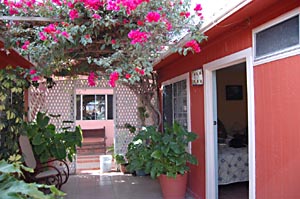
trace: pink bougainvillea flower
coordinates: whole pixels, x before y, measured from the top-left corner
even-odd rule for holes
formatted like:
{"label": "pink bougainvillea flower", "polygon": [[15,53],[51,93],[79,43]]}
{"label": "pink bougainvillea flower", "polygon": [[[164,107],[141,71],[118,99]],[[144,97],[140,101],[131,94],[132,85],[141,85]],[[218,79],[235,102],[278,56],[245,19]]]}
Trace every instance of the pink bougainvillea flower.
{"label": "pink bougainvillea flower", "polygon": [[19,12],[15,9],[11,7],[9,9],[9,14],[12,15],[18,14]]}
{"label": "pink bougainvillea flower", "polygon": [[194,52],[198,53],[201,52],[200,46],[199,46],[198,42],[194,40],[192,40],[188,41],[185,45],[186,48],[192,48]]}
{"label": "pink bougainvillea flower", "polygon": [[158,22],[160,18],[160,14],[157,12],[149,12],[146,17],[146,20],[149,22]]}
{"label": "pink bougainvillea flower", "polygon": [[128,24],[129,22],[129,20],[125,19],[123,20],[123,24]]}
{"label": "pink bougainvillea flower", "polygon": [[126,79],[130,79],[131,78],[131,74],[126,74],[125,77]]}
{"label": "pink bougainvillea flower", "polygon": [[71,11],[70,9],[69,16],[71,19],[72,20],[77,19],[75,18],[79,18],[79,15],[77,10],[76,9],[72,9]]}
{"label": "pink bougainvillea flower", "polygon": [[39,34],[40,40],[44,41],[47,40],[47,36],[43,33],[45,32],[40,32]]}
{"label": "pink bougainvillea flower", "polygon": [[65,31],[61,32],[61,35],[65,37],[65,38],[69,38],[69,34]]}
{"label": "pink bougainvillea flower", "polygon": [[111,73],[109,81],[109,83],[111,87],[115,87],[115,83],[119,78],[119,73],[115,71],[116,72]]}
{"label": "pink bougainvillea flower", "polygon": [[37,81],[41,78],[38,76],[34,76],[33,78],[32,76],[32,81]]}
{"label": "pink bougainvillea flower", "polygon": [[97,14],[93,14],[92,17],[95,19],[101,19],[101,16]]}
{"label": "pink bougainvillea flower", "polygon": [[128,35],[128,36],[131,40],[131,44],[142,43],[147,42],[149,33],[145,32],[141,32],[137,29],[138,30],[131,30]]}
{"label": "pink bougainvillea flower", "polygon": [[74,7],[74,4],[73,3],[69,1],[67,4],[67,6],[71,9],[75,8]]}
{"label": "pink bougainvillea flower", "polygon": [[194,7],[194,11],[197,11],[195,12],[200,11],[202,10],[202,8],[201,4],[196,4],[195,9]]}
{"label": "pink bougainvillea flower", "polygon": [[84,37],[86,38],[84,39],[90,39],[90,37],[91,39],[90,34],[86,34]]}
{"label": "pink bougainvillea flower", "polygon": [[61,0],[52,0],[53,3],[59,5],[57,6],[61,6],[63,4],[59,1]]}
{"label": "pink bougainvillea flower", "polygon": [[142,68],[139,72],[140,75],[144,75],[145,73],[143,69]]}
{"label": "pink bougainvillea flower", "polygon": [[163,18],[163,22],[164,21],[166,25],[166,28],[169,32],[172,28],[172,24],[165,18]]}
{"label": "pink bougainvillea flower", "polygon": [[107,5],[106,9],[108,10],[119,11],[120,9],[120,7],[115,0],[107,0]]}
{"label": "pink bougainvillea flower", "polygon": [[112,39],[111,42],[111,44],[116,44],[116,40],[114,39]]}
{"label": "pink bougainvillea flower", "polygon": [[36,70],[35,69],[31,69],[29,72],[30,75],[32,75],[36,74]]}
{"label": "pink bougainvillea flower", "polygon": [[30,42],[29,41],[25,41],[22,47],[23,50],[27,50],[29,45],[30,45]]}
{"label": "pink bougainvillea flower", "polygon": [[35,4],[35,0],[31,0],[23,2],[30,8],[32,9],[34,4]]}
{"label": "pink bougainvillea flower", "polygon": [[95,86],[96,85],[96,81],[94,80],[96,80],[96,76],[94,72],[90,72],[88,78],[88,84],[91,86]]}
{"label": "pink bougainvillea flower", "polygon": [[151,0],[107,0],[106,5],[107,5],[106,8],[108,10],[119,11],[121,6],[125,8],[127,14],[130,15],[130,13],[134,10],[141,4],[145,2],[146,3],[147,3]]}
{"label": "pink bougainvillea flower", "polygon": [[143,26],[144,25],[144,21],[138,20],[137,23],[138,26]]}
{"label": "pink bougainvillea flower", "polygon": [[145,73],[145,71],[144,70],[137,67],[136,66],[135,71],[141,75],[144,75]]}
{"label": "pink bougainvillea flower", "polygon": [[103,6],[104,5],[103,1],[97,0],[82,0],[83,3],[84,1],[84,6],[90,9],[94,10],[98,10],[100,6]]}
{"label": "pink bougainvillea flower", "polygon": [[49,34],[51,34],[55,32],[56,30],[56,26],[54,24],[50,24],[44,28],[43,31]]}
{"label": "pink bougainvillea flower", "polygon": [[187,18],[190,16],[190,12],[182,12],[181,11],[180,16],[183,16]]}

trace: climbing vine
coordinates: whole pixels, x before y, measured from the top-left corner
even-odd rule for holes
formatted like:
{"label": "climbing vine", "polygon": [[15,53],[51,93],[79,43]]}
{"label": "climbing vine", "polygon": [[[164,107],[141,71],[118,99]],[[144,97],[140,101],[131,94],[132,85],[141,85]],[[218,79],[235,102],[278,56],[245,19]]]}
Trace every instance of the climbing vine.
{"label": "climbing vine", "polygon": [[24,74],[23,69],[19,68],[14,69],[9,67],[4,70],[0,70],[0,159],[7,159],[10,155],[15,154],[18,150],[18,144],[17,140],[22,128],[21,126],[25,115],[24,102],[24,92],[30,85],[26,78],[24,78],[25,72]]}

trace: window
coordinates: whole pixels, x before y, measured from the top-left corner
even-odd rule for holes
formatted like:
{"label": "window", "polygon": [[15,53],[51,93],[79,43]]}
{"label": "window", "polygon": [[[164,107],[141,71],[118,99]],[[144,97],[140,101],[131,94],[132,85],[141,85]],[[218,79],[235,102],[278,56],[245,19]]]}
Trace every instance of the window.
{"label": "window", "polygon": [[87,95],[76,95],[76,120],[112,120],[113,118],[113,95],[93,95],[89,94]]}
{"label": "window", "polygon": [[163,123],[171,126],[172,125],[175,120],[185,128],[188,129],[188,110],[187,105],[188,107],[187,100],[187,82],[186,80],[182,80],[177,82],[166,85],[163,88]]}
{"label": "window", "polygon": [[255,60],[259,60],[270,57],[289,52],[296,49],[300,49],[300,38],[299,29],[300,31],[299,23],[300,25],[299,18],[299,12],[292,11],[292,12],[270,22],[266,25],[259,27],[252,32],[254,32],[253,36]]}

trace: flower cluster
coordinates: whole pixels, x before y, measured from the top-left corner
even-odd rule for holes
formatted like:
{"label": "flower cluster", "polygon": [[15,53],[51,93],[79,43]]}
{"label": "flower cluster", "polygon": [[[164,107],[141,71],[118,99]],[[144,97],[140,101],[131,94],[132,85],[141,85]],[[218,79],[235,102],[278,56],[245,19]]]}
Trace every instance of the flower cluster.
{"label": "flower cluster", "polygon": [[115,87],[116,86],[116,82],[119,78],[119,73],[115,71],[116,72],[114,72],[110,74],[109,83],[111,87]]}
{"label": "flower cluster", "polygon": [[31,69],[29,70],[29,74],[30,76],[32,81],[37,81],[41,78],[37,75],[37,71],[35,69]]}
{"label": "flower cluster", "polygon": [[91,86],[95,86],[96,84],[96,78],[97,78],[94,72],[90,72],[88,78],[88,84]]}
{"label": "flower cluster", "polygon": [[26,40],[22,46],[22,49],[25,50],[27,50],[29,45],[30,45],[30,43],[27,39],[27,42]]}
{"label": "flower cluster", "polygon": [[201,50],[199,44],[198,45],[197,41],[193,40],[189,41],[185,44],[186,49],[187,48],[189,48],[193,49],[193,51],[197,53],[201,52]]}
{"label": "flower cluster", "polygon": [[149,12],[146,17],[146,20],[151,23],[152,22],[158,22],[160,18],[160,14],[157,12]]}
{"label": "flower cluster", "polygon": [[134,10],[141,4],[145,2],[147,3],[151,0],[107,0],[107,10],[119,11],[120,9],[120,7],[124,7],[126,9],[126,13],[129,14]]}
{"label": "flower cluster", "polygon": [[202,7],[201,4],[196,4],[196,5],[194,9],[194,10],[199,17],[202,18],[203,18],[201,11],[202,11]]}
{"label": "flower cluster", "polygon": [[140,44],[147,42],[149,35],[149,33],[145,32],[141,32],[137,29],[138,30],[131,30],[128,34],[128,36],[131,40],[131,44],[141,43]]}
{"label": "flower cluster", "polygon": [[135,70],[138,74],[143,75],[145,74],[145,71],[144,70],[139,68],[135,68]]}

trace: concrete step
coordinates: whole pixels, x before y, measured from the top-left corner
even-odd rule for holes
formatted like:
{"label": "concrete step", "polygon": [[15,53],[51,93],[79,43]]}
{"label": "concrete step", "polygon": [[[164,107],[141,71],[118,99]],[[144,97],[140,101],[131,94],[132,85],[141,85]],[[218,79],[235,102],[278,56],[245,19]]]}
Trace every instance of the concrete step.
{"label": "concrete step", "polygon": [[[76,164],[76,173],[81,173],[88,170],[100,170],[100,155],[77,155]],[[112,161],[112,169],[116,169],[114,168],[116,167],[114,161]]]}

